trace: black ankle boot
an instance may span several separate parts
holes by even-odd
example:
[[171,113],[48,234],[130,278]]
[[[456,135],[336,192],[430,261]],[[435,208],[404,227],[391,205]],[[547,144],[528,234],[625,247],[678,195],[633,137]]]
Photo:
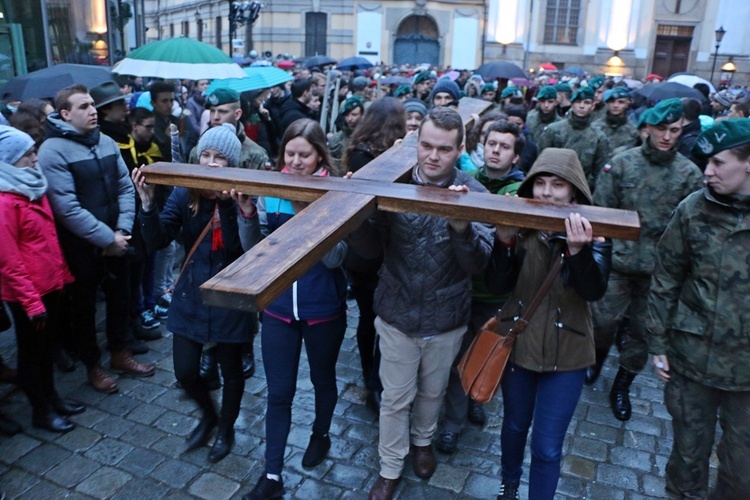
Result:
[[596,355],[595,364],[587,369],[585,379],[585,384],[590,386],[594,384],[598,378],[602,369],[604,363],[608,355],[609,349],[605,350],[601,349],[596,350]]
[[211,391],[215,390],[221,387],[221,382],[219,374],[217,357],[216,352],[217,347],[211,347],[213,348],[205,349],[202,353],[200,363],[200,376],[203,380],[207,388]]
[[242,363],[243,375],[246,380],[247,379],[253,376],[255,372],[254,347],[252,341],[244,344],[243,345]]
[[216,427],[218,419],[215,413],[211,414],[205,414],[199,423],[189,435],[186,439],[187,445],[186,451],[191,451],[206,445],[210,437],[212,430]]
[[636,374],[628,371],[620,367],[614,381],[609,395],[612,412],[616,419],[623,421],[628,421],[631,417],[632,410],[629,395],[629,389]]
[[219,462],[229,454],[234,444],[234,429],[233,425],[227,425],[221,424],[218,428],[215,442],[208,456],[208,460],[213,463]]

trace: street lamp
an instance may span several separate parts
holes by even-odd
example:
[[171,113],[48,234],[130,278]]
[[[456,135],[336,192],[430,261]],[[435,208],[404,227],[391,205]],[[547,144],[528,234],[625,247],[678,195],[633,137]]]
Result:
[[715,71],[716,62],[720,45],[723,38],[726,33],[726,29],[725,31],[722,25],[720,28],[715,31],[715,38],[716,42],[712,68],[710,80],[713,84],[713,80]]
[[[721,68],[722,74],[720,78],[720,82],[725,79],[728,80],[728,87],[731,87],[733,78],[733,75],[736,70],[736,66],[733,62],[731,56],[727,62]],[[723,78],[725,73],[729,75],[725,78]]]
[[261,3],[255,0],[251,1],[246,0],[242,1],[230,0],[229,27],[230,49],[230,56],[233,56],[233,42],[237,27],[243,25],[248,21],[250,30],[252,26],[257,19],[261,8]]

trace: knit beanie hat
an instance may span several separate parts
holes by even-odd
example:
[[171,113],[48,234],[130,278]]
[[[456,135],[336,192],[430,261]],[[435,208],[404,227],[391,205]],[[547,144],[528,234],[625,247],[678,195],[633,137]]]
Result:
[[436,83],[430,96],[431,101],[437,94],[442,92],[447,93],[452,97],[454,101],[459,101],[460,97],[460,89],[456,83],[447,78],[443,78]]
[[427,110],[426,106],[423,101],[417,98],[409,98],[404,101],[404,106],[407,114],[413,112],[419,112],[423,116],[427,116]]
[[0,126],[0,161],[13,165],[29,151],[35,144],[34,140],[27,134],[15,128],[8,126]]
[[726,108],[731,107],[735,99],[735,95],[727,90],[723,90],[716,93],[712,98],[717,102]]
[[200,138],[197,148],[199,156],[205,149],[212,149],[221,153],[227,158],[230,167],[236,167],[239,165],[241,149],[241,143],[237,137],[235,127],[229,123],[225,123],[220,126],[216,126],[208,129]]

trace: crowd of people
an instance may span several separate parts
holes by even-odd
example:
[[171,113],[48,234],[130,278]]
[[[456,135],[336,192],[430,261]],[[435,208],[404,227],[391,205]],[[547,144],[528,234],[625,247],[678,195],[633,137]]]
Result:
[[[482,426],[488,421],[484,406],[464,393],[457,365],[482,325],[492,316],[501,321],[521,315],[560,258],[562,266],[515,346],[502,379],[501,488],[497,499],[517,499],[530,429],[529,499],[553,499],[558,485],[565,436],[584,385],[595,383],[613,344],[618,348],[618,370],[609,394],[613,419],[631,419],[630,385],[649,362],[666,382],[665,402],[672,418],[674,441],[666,472],[669,498],[708,498],[708,469],[717,419],[723,431],[718,447],[719,475],[711,498],[740,499],[750,496],[750,342],[745,307],[750,239],[750,94],[725,89],[705,98],[642,99],[626,82],[594,75],[584,78],[537,77],[522,87],[503,79],[488,81],[470,72],[378,68],[371,72],[296,68],[289,83],[240,93],[220,86],[209,91],[209,80],[105,82],[90,89],[78,84],[61,89],[53,99],[5,103],[0,128],[0,294],[12,317],[18,348],[17,371],[0,365],[3,380],[16,382],[30,401],[33,426],[57,433],[71,432],[84,405],[55,391],[53,367],[69,372],[82,362],[92,389],[111,395],[119,390],[113,372],[149,378],[156,368],[135,358],[162,334],[161,321],[172,336],[175,383],[200,409],[200,420],[187,437],[186,452],[206,446],[215,435],[207,460],[217,463],[231,453],[246,380],[255,373],[254,338],[259,331],[267,388],[265,423],[265,469],[245,499],[281,498],[285,494],[283,469],[302,346],[306,348],[316,412],[302,466],[313,469],[325,460],[331,446],[330,426],[338,397],[336,366],[346,327],[347,297],[355,299],[360,313],[356,332],[367,404],[379,417],[380,474],[368,496],[374,500],[393,498],[409,454],[416,477],[430,479],[438,465],[435,453],[455,454],[466,423]],[[259,314],[205,305],[198,287],[308,206],[304,203],[250,193],[148,185],[140,167],[159,161],[275,171],[297,176],[350,176],[413,133],[418,157],[407,182],[418,186],[527,198],[567,207],[564,232],[543,231],[417,214],[378,212],[334,248]],[[576,208],[582,204],[638,211],[642,231],[638,242],[600,238]],[[488,109],[465,126],[456,109],[463,97],[485,100]],[[96,301],[105,302],[108,371],[96,335]],[[21,426],[0,413],[0,430],[8,435],[21,432]],[[384,75],[400,76],[399,83],[382,85]],[[222,388],[219,410],[210,391]]]

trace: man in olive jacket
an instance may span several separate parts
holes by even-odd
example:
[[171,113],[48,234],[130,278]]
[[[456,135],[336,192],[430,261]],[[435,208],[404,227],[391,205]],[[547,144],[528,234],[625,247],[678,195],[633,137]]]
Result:
[[[492,250],[493,232],[487,225],[412,213],[399,214],[379,212],[352,235],[350,242],[362,257],[374,258],[383,253],[384,260],[374,298],[375,322],[381,354],[380,374],[383,388],[380,416],[380,475],[370,493],[370,499],[391,499],[401,476],[405,457],[413,445],[413,465],[416,476],[427,479],[434,473],[437,463],[432,446],[442,400],[448,381],[449,372],[469,323],[472,285],[471,276],[483,272]],[[453,167],[462,150],[463,124],[458,112],[448,107],[439,107],[432,110],[421,124],[418,137],[417,157],[418,163],[411,173],[411,183],[461,191],[465,185],[472,191],[487,192],[479,182]]]
[[[706,187],[688,196],[677,208],[656,248],[656,263],[648,301],[648,320],[649,348],[657,374],[666,381],[665,404],[671,416],[674,436],[673,448],[666,469],[666,494],[670,498],[750,499],[750,304],[750,268],[747,263],[750,252],[750,119],[739,118],[722,121],[699,136],[692,150],[694,156],[709,160],[705,171]],[[708,496],[709,461],[715,436],[717,416],[723,432],[716,451],[719,463],[716,490]]]

